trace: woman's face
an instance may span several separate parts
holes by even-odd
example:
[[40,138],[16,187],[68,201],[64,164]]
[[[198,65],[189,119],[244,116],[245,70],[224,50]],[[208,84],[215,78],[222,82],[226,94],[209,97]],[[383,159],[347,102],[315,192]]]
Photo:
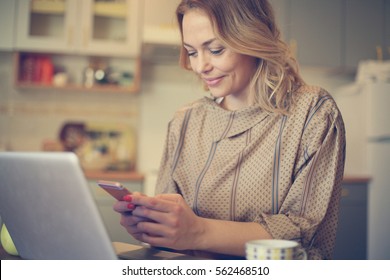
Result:
[[214,97],[225,97],[223,105],[226,109],[235,110],[249,105],[249,85],[251,78],[256,70],[256,58],[237,53],[224,46],[216,37],[213,31],[212,25],[207,15],[200,10],[196,9],[192,9],[185,13],[183,20],[183,42],[189,56],[191,67],[202,79],[208,87]]

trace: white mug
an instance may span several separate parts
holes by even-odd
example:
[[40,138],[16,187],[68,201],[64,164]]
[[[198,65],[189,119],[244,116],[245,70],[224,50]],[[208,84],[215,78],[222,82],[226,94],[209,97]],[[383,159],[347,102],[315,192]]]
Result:
[[246,259],[251,260],[303,260],[307,259],[307,255],[304,249],[300,248],[299,243],[295,241],[288,240],[274,239],[269,239],[265,240],[253,240],[246,243]]

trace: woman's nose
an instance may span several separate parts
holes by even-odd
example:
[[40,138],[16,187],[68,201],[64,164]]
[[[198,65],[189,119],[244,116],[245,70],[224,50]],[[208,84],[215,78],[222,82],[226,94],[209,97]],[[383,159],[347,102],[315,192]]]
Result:
[[212,68],[212,66],[208,57],[206,56],[208,55],[198,55],[198,57],[196,63],[196,72],[199,74],[205,73],[209,72]]

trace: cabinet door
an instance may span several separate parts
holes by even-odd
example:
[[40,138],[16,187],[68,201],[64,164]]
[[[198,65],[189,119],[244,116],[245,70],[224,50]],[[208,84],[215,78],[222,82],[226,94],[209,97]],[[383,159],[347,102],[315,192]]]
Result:
[[352,260],[367,259],[367,183],[353,183],[351,184],[343,184],[342,192],[340,201],[339,220],[334,253],[334,260]]
[[377,58],[376,46],[383,46],[384,42],[383,36],[384,30],[385,0],[346,0],[345,15],[346,26],[345,43],[345,63],[347,68],[356,68],[360,60],[375,59]]
[[321,0],[296,0],[291,1],[290,20],[290,38],[296,45],[296,53],[298,61],[301,65],[321,66],[334,67],[339,67],[342,63],[342,46],[341,42],[342,34],[342,0],[325,1]]
[[140,23],[142,10],[139,0],[110,0],[106,1],[92,0],[84,0],[82,3],[82,30],[80,51],[84,53],[93,54],[97,54],[115,56],[137,56],[140,51]]
[[3,0],[1,1],[0,2],[0,39],[1,37],[0,44],[0,50],[4,49],[5,50],[10,50],[13,48],[14,34],[14,29],[15,9],[16,5],[14,0]]
[[78,17],[77,0],[48,1],[42,0],[38,1],[24,0],[19,0],[17,12],[17,25],[16,48],[20,50],[53,51],[68,51],[74,49],[76,45],[74,41],[75,36],[74,33],[77,27],[75,24]]
[[385,1],[385,37],[384,54],[384,59],[390,59],[390,1]]
[[287,42],[288,42],[289,38],[290,38],[289,29],[289,21],[288,23],[289,18],[290,0],[271,0],[269,1],[273,8],[275,16],[276,21],[281,33],[282,39]]

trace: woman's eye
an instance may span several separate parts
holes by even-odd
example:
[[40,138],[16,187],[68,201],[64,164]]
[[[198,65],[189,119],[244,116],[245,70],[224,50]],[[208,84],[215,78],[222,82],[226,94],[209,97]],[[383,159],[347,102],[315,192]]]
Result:
[[222,53],[224,49],[222,48],[218,49],[210,49],[211,54],[216,55],[218,55]]
[[196,52],[187,51],[189,57],[193,57],[196,56]]

